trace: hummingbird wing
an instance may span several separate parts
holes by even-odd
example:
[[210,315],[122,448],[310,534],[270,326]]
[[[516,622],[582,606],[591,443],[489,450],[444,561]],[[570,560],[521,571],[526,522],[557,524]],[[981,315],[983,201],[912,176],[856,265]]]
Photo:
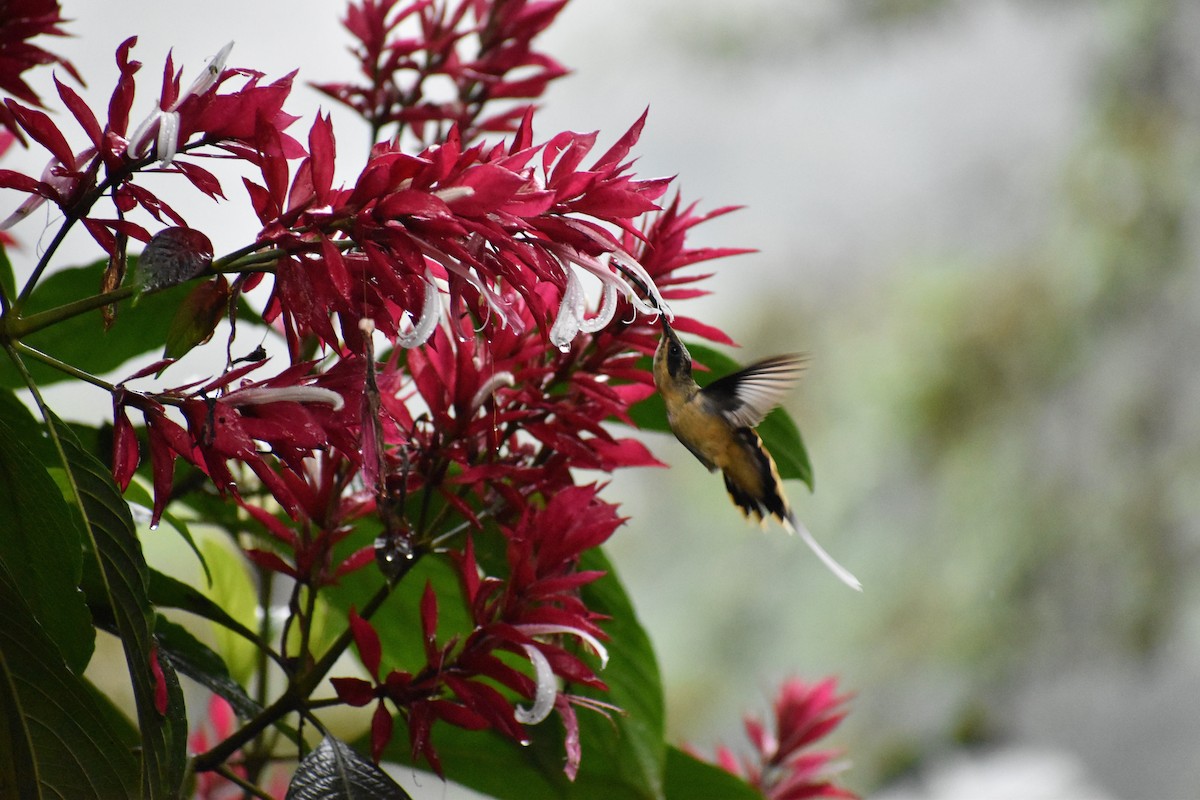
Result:
[[807,359],[798,353],[771,357],[755,363],[737,372],[719,379],[700,390],[707,404],[718,411],[737,427],[756,427],[768,413],[782,402],[786,395],[797,383],[806,366]]

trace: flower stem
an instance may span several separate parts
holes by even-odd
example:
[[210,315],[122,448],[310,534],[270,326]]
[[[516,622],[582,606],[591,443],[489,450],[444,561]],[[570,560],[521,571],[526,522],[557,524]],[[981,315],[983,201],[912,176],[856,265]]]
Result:
[[[192,762],[196,773],[218,769],[234,753],[270,726],[290,713],[307,709],[308,697],[354,639],[348,627],[339,636],[322,657],[305,673],[291,681],[285,691],[276,700],[229,737],[209,750],[194,757]],[[362,616],[367,619],[383,604],[405,573],[401,573],[396,579],[386,581],[363,607]],[[412,560],[414,564],[421,554],[417,552]]]
[[91,384],[110,393],[115,390],[115,386],[95,376],[20,342],[12,342],[11,346],[14,351],[32,358],[75,378]]
[[125,286],[110,291],[87,297],[53,308],[24,317],[18,316],[11,319],[5,327],[7,336],[14,341],[68,319],[131,297],[134,293],[133,287]]

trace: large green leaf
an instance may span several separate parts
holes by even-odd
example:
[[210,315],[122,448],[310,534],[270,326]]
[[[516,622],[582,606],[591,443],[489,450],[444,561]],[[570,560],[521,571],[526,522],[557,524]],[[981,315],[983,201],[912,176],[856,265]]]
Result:
[[149,572],[149,595],[153,604],[159,607],[174,608],[186,611],[209,620],[217,625],[230,630],[243,639],[252,642],[257,641],[257,634],[245,625],[232,617],[224,608],[213,601],[192,586],[151,568]]
[[676,747],[670,747],[667,752],[665,790],[666,800],[763,800],[763,795],[740,779],[716,766],[699,760]]
[[235,627],[219,621],[213,628],[216,647],[236,680],[248,682],[257,664],[257,649],[240,631],[255,624],[258,606],[257,592],[244,557],[224,542],[209,538],[201,542],[200,549],[205,561],[210,565],[214,579],[206,593],[211,601],[225,610],[239,624]]
[[[142,796],[149,798],[172,798],[178,795],[186,761],[187,726],[181,689],[171,664],[159,656],[153,635],[154,613],[147,591],[149,575],[128,507],[106,468],[82,449],[70,428],[52,415],[48,421],[64,477],[64,489],[78,513],[86,535],[83,586],[93,607],[112,615],[113,623],[123,646],[132,681],[142,742]],[[156,691],[167,690],[166,713],[161,713],[156,706]],[[160,671],[162,685],[155,676]]]
[[84,595],[78,590],[83,560],[79,528],[59,488],[38,454],[48,452],[44,441],[38,434],[43,429],[9,391],[0,389],[0,567],[6,568],[47,636],[57,644],[69,669],[80,674],[91,658],[94,642],[94,631]]
[[[94,374],[102,374],[114,370],[133,357],[161,349],[177,308],[190,291],[190,285],[181,285],[164,291],[144,296],[137,303],[121,302],[116,320],[109,330],[105,330],[100,310],[91,311],[62,321],[23,338],[25,344],[67,363]],[[64,269],[47,276],[31,295],[22,312],[25,317],[97,294],[106,261],[99,261],[87,266]],[[66,374],[38,362],[29,361],[26,366],[36,382],[42,385],[67,379]],[[24,380],[6,359],[0,365],[0,385],[12,388],[25,386]]]
[[62,660],[58,648],[35,617],[10,571],[0,566],[0,798],[102,800],[138,797],[138,762],[131,745],[128,729],[84,679],[72,672]]
[[[23,338],[23,343],[92,374],[103,374],[116,369],[130,359],[143,354],[161,351],[175,322],[177,310],[185,303],[196,285],[190,281],[174,287],[140,296],[136,302],[120,302],[116,320],[106,331],[100,310],[90,311],[54,324]],[[90,265],[60,270],[49,275],[40,282],[21,311],[25,317],[94,296],[99,292],[101,276],[108,261],[98,261]],[[30,361],[26,366],[36,382],[43,385],[67,379],[68,375],[39,362]],[[0,360],[0,386],[11,388],[24,387],[24,381],[8,360]],[[242,299],[238,301],[238,325],[254,324],[256,315]],[[130,256],[130,269],[136,264],[137,256]]]
[[[803,481],[811,490],[814,486],[812,467],[798,427],[784,409],[778,407],[766,417],[756,430],[776,462],[781,478],[785,480],[796,479]],[[707,373],[697,370],[695,374],[698,383],[703,386],[716,379],[740,370],[741,366],[727,355],[701,344],[692,343],[687,346],[695,361],[708,367]],[[639,429],[670,432],[662,399],[657,393],[636,404],[630,410],[630,417]],[[641,362],[642,369],[651,369],[648,357]]]
[[250,718],[262,710],[258,703],[249,697],[242,686],[231,678],[227,667],[220,656],[197,639],[185,628],[169,620],[161,615],[157,615],[155,623],[155,634],[161,653],[179,673],[185,675],[228,701],[238,715],[244,719]]
[[[575,782],[569,781],[563,771],[565,757],[563,732],[554,715],[541,725],[530,728],[532,743],[523,747],[493,732],[470,732],[443,723],[435,726],[433,740],[448,779],[501,800],[598,800],[617,797],[649,800],[663,797],[662,777],[665,755],[663,740],[663,704],[657,664],[649,642],[620,583],[603,554],[598,550],[587,553],[580,568],[606,570],[608,574],[582,591],[589,607],[612,618],[603,625],[610,636],[608,666],[601,674],[610,691],[592,695],[623,710],[609,718],[589,710],[578,710],[583,760]],[[411,763],[406,738],[399,733],[385,754],[388,759]],[[440,596],[452,588],[433,584]],[[386,626],[377,624],[382,639]],[[369,746],[365,739],[358,743],[361,749]]]

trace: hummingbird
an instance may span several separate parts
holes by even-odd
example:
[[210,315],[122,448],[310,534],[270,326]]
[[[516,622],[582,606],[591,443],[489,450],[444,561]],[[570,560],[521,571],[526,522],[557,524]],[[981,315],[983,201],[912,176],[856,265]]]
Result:
[[794,386],[805,368],[806,358],[796,354],[779,355],[758,361],[735,373],[716,380],[701,389],[692,376],[692,357],[663,314],[660,318],[664,332],[654,355],[653,376],[666,408],[668,423],[675,436],[710,472],[722,471],[726,487],[733,501],[747,518],[753,517],[764,523],[767,517],[775,517],[789,533],[797,534],[836,576],[853,589],[861,591],[861,582],[831,557],[795,517],[786,498],[776,464],[754,429]]

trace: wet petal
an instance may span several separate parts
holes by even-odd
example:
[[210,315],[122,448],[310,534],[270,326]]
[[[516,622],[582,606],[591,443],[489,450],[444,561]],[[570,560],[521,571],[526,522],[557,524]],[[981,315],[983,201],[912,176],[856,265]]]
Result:
[[515,719],[522,724],[536,724],[545,720],[553,709],[555,697],[557,696],[557,686],[552,668],[545,656],[536,646],[526,643],[523,647],[530,660],[535,672],[536,687],[533,705],[528,710],[521,706],[516,707],[514,713]]

